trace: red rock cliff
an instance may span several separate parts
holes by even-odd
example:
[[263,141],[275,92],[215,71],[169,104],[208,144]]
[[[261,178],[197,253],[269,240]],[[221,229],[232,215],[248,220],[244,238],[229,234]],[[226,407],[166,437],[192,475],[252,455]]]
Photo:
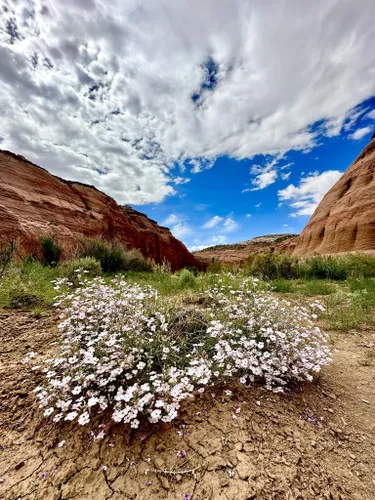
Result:
[[375,133],[370,143],[332,188],[328,192],[321,201],[299,238],[293,255],[302,256],[314,253],[323,253],[327,254],[354,251],[375,251]]
[[44,235],[55,235],[67,254],[73,249],[78,236],[93,237],[102,237],[108,239],[117,239],[131,248],[137,248],[146,256],[160,263],[164,261],[169,262],[173,271],[185,267],[196,267],[202,269],[202,265],[168,229],[160,226],[145,215],[129,207],[121,207],[110,197],[91,186],[58,178],[22,157],[7,151],[0,151],[0,236],[10,239],[18,239],[24,246],[29,241]]

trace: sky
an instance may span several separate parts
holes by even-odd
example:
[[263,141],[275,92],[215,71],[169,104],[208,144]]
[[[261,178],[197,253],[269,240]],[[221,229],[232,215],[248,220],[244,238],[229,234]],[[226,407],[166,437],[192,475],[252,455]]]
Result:
[[371,0],[268,0],[110,0],[0,0],[0,147],[22,155],[60,177],[91,184],[112,196],[121,204],[129,204],[167,227],[193,251],[211,245],[243,241],[258,235],[301,231],[322,197],[370,140],[375,128],[375,2]]

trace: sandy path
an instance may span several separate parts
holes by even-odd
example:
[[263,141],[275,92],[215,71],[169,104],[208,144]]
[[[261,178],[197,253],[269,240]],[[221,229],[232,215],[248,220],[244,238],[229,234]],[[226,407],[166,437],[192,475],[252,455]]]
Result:
[[[190,494],[193,500],[305,499],[375,500],[375,364],[364,355],[375,347],[375,335],[372,331],[338,335],[335,340],[337,350],[332,365],[326,368],[317,383],[300,388],[286,395],[272,395],[259,386],[251,389],[233,388],[233,396],[226,396],[223,390],[209,391],[206,396],[186,405],[179,419],[172,424],[147,427],[131,432],[122,426],[107,428],[109,435],[103,442],[92,441],[90,429],[64,424],[57,428],[42,417],[34,405],[31,390],[37,382],[38,375],[19,363],[29,349],[46,353],[57,334],[53,318],[33,319],[28,312],[0,312],[0,378],[1,382],[0,429],[0,498],[38,500],[89,499],[96,500],[155,499],[184,500],[185,494]],[[195,474],[144,472],[148,470],[184,470],[197,468]],[[180,450],[186,451],[186,458],[176,457]],[[63,440],[67,441],[63,447],[56,446]]]

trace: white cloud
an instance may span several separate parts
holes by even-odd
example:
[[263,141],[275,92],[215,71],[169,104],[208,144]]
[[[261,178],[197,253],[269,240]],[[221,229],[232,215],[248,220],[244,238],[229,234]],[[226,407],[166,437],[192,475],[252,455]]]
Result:
[[248,218],[251,218],[252,216],[252,214],[246,214],[247,219]]
[[232,217],[233,216],[230,216],[226,218],[222,226],[222,231],[227,233],[234,232],[238,229],[239,225]]
[[177,177],[176,176],[173,180],[174,183],[178,185],[182,184],[186,184],[186,183],[190,182],[191,179],[189,178]]
[[260,208],[262,204],[261,202],[257,204],[256,203],[255,208]]
[[202,243],[197,239],[194,240],[195,245],[189,247],[189,250],[193,252],[194,251],[198,251],[211,246],[225,244],[227,241],[227,237],[224,235],[214,235],[210,240],[206,240],[205,243]]
[[280,176],[282,180],[286,180],[290,177],[291,173],[292,172],[288,172],[286,173],[282,173]]
[[210,229],[215,227],[219,224],[224,220],[224,218],[219,216],[215,216],[212,218],[203,225],[203,228]]
[[224,235],[217,235],[212,237],[212,242],[216,245],[221,244],[225,244],[227,241],[227,237]]
[[360,128],[350,135],[349,136],[351,139],[356,140],[360,140],[368,134],[373,131],[373,127],[369,126],[361,128]]
[[[141,203],[159,202],[175,192],[177,170],[187,169],[194,173],[213,167],[217,156],[228,155],[236,159],[251,158],[258,153],[273,157],[291,150],[307,150],[319,142],[319,135],[337,135],[358,110],[352,111],[361,102],[375,94],[375,53],[373,49],[375,4],[372,0],[362,0],[360,8],[351,0],[317,0],[313,2],[274,0],[267,2],[247,2],[240,0],[182,0],[152,2],[144,0],[104,2],[97,0],[44,0],[18,0],[0,0],[3,5],[0,21],[0,111],[2,147],[24,155],[57,175],[92,184],[114,196],[121,203]],[[271,169],[257,174],[252,188],[261,189],[275,181],[275,172]],[[321,119],[323,124],[317,129],[310,126]]]
[[174,225],[171,229],[172,234],[173,234],[176,238],[181,239],[192,234],[193,232],[192,228],[185,222],[181,222]]
[[205,229],[220,228],[221,231],[227,233],[234,232],[238,229],[239,225],[235,220],[234,221],[233,215],[229,215],[226,217],[215,216],[205,223],[202,227]]
[[187,249],[191,252],[196,252],[208,247],[209,246],[211,245],[194,245],[192,246],[191,246]]
[[320,201],[326,193],[337,181],[341,177],[342,172],[334,170],[329,170],[320,174],[316,172],[304,178],[301,178],[299,186],[295,186],[291,184],[284,189],[278,191],[278,195],[281,200],[288,200],[290,207],[295,210],[291,214],[291,216],[312,215],[312,214]]
[[167,218],[163,220],[161,224],[164,226],[171,226],[183,221],[185,218],[184,216],[172,213]]
[[375,118],[375,109],[373,109],[373,110],[367,113],[364,118],[374,120]]
[[266,170],[261,173],[258,174],[256,178],[252,181],[252,184],[256,187],[251,190],[253,191],[260,190],[265,188],[272,184],[276,181],[277,177],[277,171],[273,169],[269,170]]

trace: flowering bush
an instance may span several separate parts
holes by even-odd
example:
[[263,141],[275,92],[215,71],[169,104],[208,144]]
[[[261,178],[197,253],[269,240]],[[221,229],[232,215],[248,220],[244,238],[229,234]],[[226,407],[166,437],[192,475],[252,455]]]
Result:
[[[83,280],[80,287],[61,296],[56,305],[62,309],[61,328],[63,339],[56,355],[43,361],[42,368],[45,374],[45,384],[35,389],[45,416],[51,416],[55,422],[62,419],[87,424],[93,414],[110,409],[113,421],[130,423],[132,427],[138,427],[141,417],[146,416],[150,422],[169,422],[176,418],[181,401],[203,391],[220,379],[238,377],[242,383],[264,380],[269,388],[276,391],[281,390],[289,380],[311,380],[313,374],[331,359],[325,336],[312,322],[311,313],[305,308],[293,306],[288,302],[276,300],[268,291],[257,292],[255,280],[244,280],[239,287],[219,283],[203,294],[210,297],[208,308],[198,310],[183,310],[168,300],[159,298],[157,292],[150,287],[130,284],[122,278],[116,278],[108,284],[100,277],[91,281]],[[316,303],[312,307],[322,307]]]

